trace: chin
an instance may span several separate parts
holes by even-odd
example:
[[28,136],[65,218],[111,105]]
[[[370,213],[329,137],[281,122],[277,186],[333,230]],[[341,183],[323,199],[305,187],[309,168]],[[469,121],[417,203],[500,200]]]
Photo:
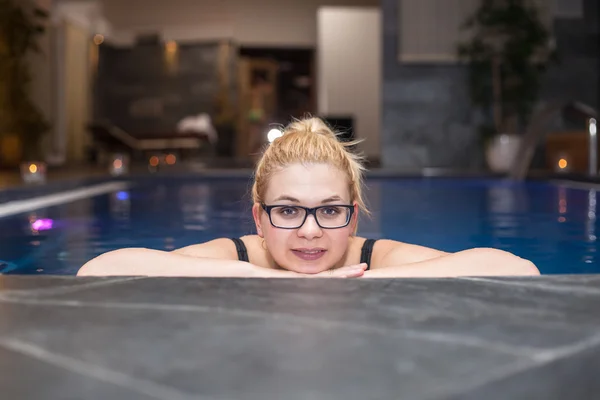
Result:
[[317,274],[325,271],[329,269],[329,265],[321,260],[317,262],[300,262],[296,261],[288,264],[289,265],[286,269],[296,272],[306,274]]

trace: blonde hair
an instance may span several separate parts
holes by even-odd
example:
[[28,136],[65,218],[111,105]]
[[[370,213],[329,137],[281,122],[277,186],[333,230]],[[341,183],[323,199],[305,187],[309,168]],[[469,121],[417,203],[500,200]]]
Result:
[[351,152],[349,148],[360,141],[342,142],[338,139],[337,134],[333,131],[319,118],[308,118],[300,120],[296,120],[284,128],[282,136],[276,139],[266,148],[257,164],[254,175],[254,180],[252,188],[252,198],[255,203],[263,203],[266,189],[272,174],[291,164],[296,163],[308,164],[313,163],[322,163],[332,165],[346,174],[349,184],[350,200],[357,203],[360,210],[369,215],[364,199],[362,190],[365,168],[362,164],[362,157]]

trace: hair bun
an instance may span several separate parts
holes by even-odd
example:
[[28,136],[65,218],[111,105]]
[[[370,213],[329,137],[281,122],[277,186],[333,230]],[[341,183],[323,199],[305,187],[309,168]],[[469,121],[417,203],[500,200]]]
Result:
[[320,134],[337,140],[337,135],[323,120],[319,118],[315,117],[301,120],[297,120],[288,125],[284,131],[284,134],[288,132],[303,132],[307,133]]
[[254,203],[260,203],[265,201],[266,188],[273,174],[288,166],[296,163],[305,164],[316,163],[327,164],[340,170],[346,175],[350,189],[350,200],[357,203],[360,209],[368,214],[365,202],[362,195],[362,186],[365,167],[362,163],[363,156],[354,152],[351,147],[360,141],[347,141],[339,140],[337,135],[326,122],[319,118],[310,117],[302,120],[294,120],[282,130],[283,135],[275,140],[269,145],[265,146],[262,156],[258,161],[254,174],[254,183],[252,189],[252,195]]

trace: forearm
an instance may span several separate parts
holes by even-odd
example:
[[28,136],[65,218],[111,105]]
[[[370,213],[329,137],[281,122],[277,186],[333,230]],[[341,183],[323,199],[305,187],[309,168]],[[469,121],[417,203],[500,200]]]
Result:
[[406,277],[440,278],[466,276],[516,276],[539,275],[539,272],[533,263],[506,252],[493,249],[471,249],[424,261],[396,266],[383,267],[365,272],[363,278],[383,278]]
[[175,253],[141,248],[129,248],[106,253],[86,263],[78,272],[77,276],[136,276],[167,277],[294,277],[295,273],[288,271],[267,269],[249,263],[233,260],[192,257]]

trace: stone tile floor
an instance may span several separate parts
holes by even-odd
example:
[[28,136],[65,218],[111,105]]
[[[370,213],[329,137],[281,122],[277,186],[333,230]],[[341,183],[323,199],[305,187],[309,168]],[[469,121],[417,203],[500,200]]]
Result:
[[600,398],[600,276],[547,276],[535,278],[491,278],[387,280],[337,280],[317,279],[295,280],[147,278],[101,278],[0,276],[0,390],[2,399],[343,399],[591,399]]

